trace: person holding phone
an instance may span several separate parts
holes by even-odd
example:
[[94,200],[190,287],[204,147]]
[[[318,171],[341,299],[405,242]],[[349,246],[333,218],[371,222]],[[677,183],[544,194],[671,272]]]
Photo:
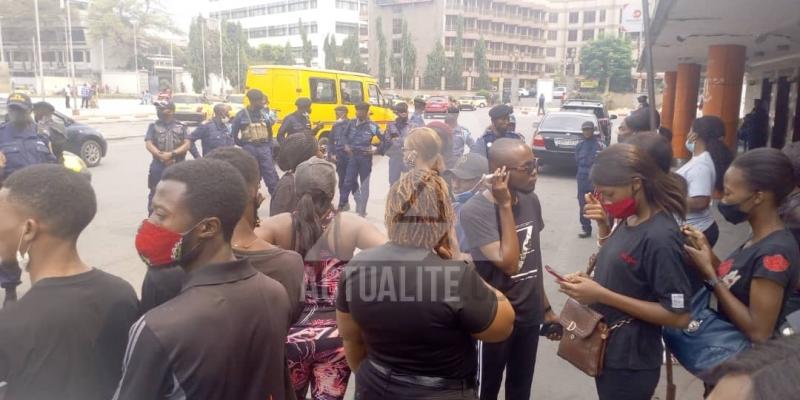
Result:
[[602,374],[595,379],[599,400],[642,400],[651,398],[659,381],[662,356],[661,326],[686,327],[690,320],[691,286],[684,270],[682,235],[674,216],[685,216],[685,201],[677,180],[660,169],[654,160],[636,147],[628,144],[615,144],[598,154],[590,175],[599,197],[595,199],[609,216],[620,220],[619,225],[609,236],[599,251],[593,279],[582,272],[566,275],[560,285],[562,292],[602,314],[607,324],[615,327],[608,340]]

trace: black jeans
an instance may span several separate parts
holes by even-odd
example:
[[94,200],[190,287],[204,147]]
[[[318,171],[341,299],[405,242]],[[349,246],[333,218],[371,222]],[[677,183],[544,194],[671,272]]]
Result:
[[[393,373],[390,367],[380,367],[381,371],[368,359],[363,361],[356,374],[356,400],[398,400],[415,399],[438,400],[476,400],[477,396],[473,380],[464,380],[462,385],[453,384],[459,382],[453,382],[446,388],[437,388],[415,384],[410,382],[416,377]],[[460,386],[459,389],[453,386]]]
[[532,386],[539,338],[540,325],[524,326],[515,324],[512,335],[505,341],[497,343],[489,343],[479,342],[480,349],[479,353],[480,361],[479,369],[480,379],[480,400],[493,400],[497,399],[503,377],[504,370],[506,371],[505,400],[529,400]]
[[649,370],[636,370],[614,369],[605,368],[601,376],[595,379],[599,400],[650,400],[654,393],[660,377],[660,368]]

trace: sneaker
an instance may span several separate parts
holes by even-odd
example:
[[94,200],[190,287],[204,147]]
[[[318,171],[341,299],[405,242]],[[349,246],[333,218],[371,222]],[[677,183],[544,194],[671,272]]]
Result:
[[583,239],[588,238],[589,238],[592,236],[591,232],[587,231],[583,231],[582,233],[578,234],[578,237]]

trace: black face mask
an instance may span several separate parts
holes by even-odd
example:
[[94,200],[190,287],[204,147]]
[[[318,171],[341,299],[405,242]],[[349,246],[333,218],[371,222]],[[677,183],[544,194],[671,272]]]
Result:
[[745,202],[749,201],[751,197],[737,204],[725,204],[721,202],[718,203],[718,210],[723,217],[730,223],[735,225],[741,223],[745,221],[749,218],[749,213],[743,211],[739,208]]

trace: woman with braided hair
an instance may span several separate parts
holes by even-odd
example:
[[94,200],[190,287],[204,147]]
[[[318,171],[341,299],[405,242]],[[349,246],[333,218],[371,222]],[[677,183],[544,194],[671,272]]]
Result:
[[350,262],[340,280],[336,304],[338,326],[349,365],[356,374],[356,399],[477,399],[476,386],[477,363],[475,339],[493,342],[505,340],[511,333],[514,317],[513,308],[503,295],[485,283],[470,264],[455,259],[444,248],[452,231],[453,213],[446,184],[436,172],[428,169],[413,169],[403,175],[391,188],[387,199],[385,222],[389,238],[389,243],[358,253]]
[[310,131],[307,133],[303,133],[292,135],[286,138],[281,151],[278,156],[277,161],[278,167],[285,172],[277,184],[274,194],[271,198],[270,203],[270,216],[292,211],[297,203],[298,199],[295,193],[294,175],[294,171],[299,164],[315,156],[321,156],[320,152],[318,142]]
[[433,129],[426,127],[411,129],[404,143],[403,150],[403,160],[408,170],[419,169],[426,169],[435,171],[439,174],[446,169],[442,155],[442,149],[443,145],[440,136]]

